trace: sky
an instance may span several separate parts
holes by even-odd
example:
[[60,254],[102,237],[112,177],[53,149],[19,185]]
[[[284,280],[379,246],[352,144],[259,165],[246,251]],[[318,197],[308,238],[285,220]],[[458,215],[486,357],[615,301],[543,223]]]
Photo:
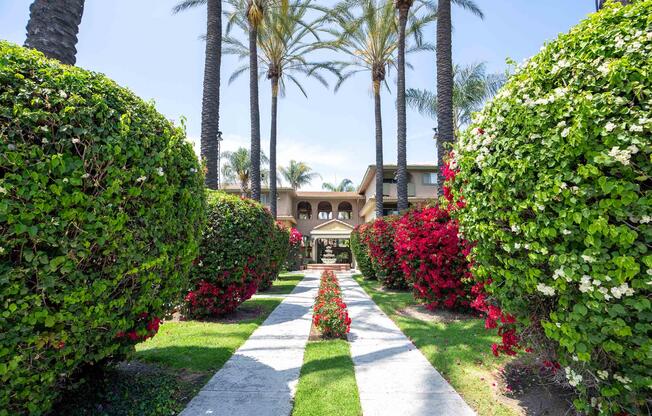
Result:
[[[205,33],[206,13],[203,7],[173,15],[171,10],[178,0],[86,0],[77,49],[77,66],[105,74],[144,99],[154,101],[158,110],[171,120],[186,118],[188,136],[199,146],[204,55],[204,42],[198,38]],[[362,73],[347,81],[336,94],[313,80],[305,80],[307,99],[294,87],[289,86],[284,97],[279,99],[278,122],[278,165],[285,165],[292,159],[306,162],[327,182],[336,183],[347,177],[358,185],[367,166],[375,163],[373,100],[369,73]],[[594,10],[594,0],[475,0],[485,14],[484,20],[453,6],[453,60],[460,65],[485,61],[489,72],[504,72],[507,57],[519,62],[536,54],[544,43],[567,31]],[[249,147],[249,110],[248,77],[243,75],[229,86],[227,79],[240,63],[234,56],[223,56],[220,127],[224,134],[223,150],[234,150],[240,147]],[[408,163],[435,163],[436,157],[433,133],[434,121],[408,109]],[[0,0],[0,39],[23,45],[31,0]],[[382,91],[383,107],[384,159],[386,164],[396,163],[395,71],[389,73],[390,91]],[[435,89],[435,52],[426,52],[407,57],[413,68],[406,73],[407,88]],[[269,155],[270,85],[264,78],[260,83],[261,136],[263,149]],[[425,31],[425,38],[434,43],[436,29],[433,25]],[[314,180],[307,190],[320,190],[322,180]],[[332,0],[316,0],[323,5],[332,4]],[[320,57],[345,58],[334,53]]]

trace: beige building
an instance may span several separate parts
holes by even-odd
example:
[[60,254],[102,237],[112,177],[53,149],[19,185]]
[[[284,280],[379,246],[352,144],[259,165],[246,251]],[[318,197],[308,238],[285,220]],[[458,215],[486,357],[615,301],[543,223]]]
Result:
[[[332,253],[338,263],[353,263],[349,245],[350,234],[354,227],[360,224],[371,221],[376,217],[375,210],[376,197],[375,190],[376,165],[370,165],[366,170],[358,188],[355,192],[303,191],[296,191],[291,188],[281,187],[277,188],[277,219],[287,225],[298,229],[304,237],[305,255],[307,263],[323,263],[324,253]],[[436,196],[436,165],[408,165],[408,197],[411,206],[417,206]],[[385,165],[384,170],[383,197],[384,215],[397,213],[397,189],[395,177],[396,165]],[[269,189],[262,189],[261,201],[269,207]],[[240,193],[240,188],[235,185],[225,185],[224,190],[231,193]]]

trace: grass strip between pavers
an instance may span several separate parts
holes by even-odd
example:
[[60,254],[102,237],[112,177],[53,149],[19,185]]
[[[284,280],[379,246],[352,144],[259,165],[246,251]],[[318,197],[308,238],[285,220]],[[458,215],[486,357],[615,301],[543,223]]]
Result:
[[349,345],[345,340],[336,339],[309,342],[304,353],[304,359],[294,403],[293,416],[320,416],[327,415],[350,416],[358,416],[362,413]]
[[510,416],[519,414],[517,410],[501,400],[495,375],[500,366],[513,358],[505,356],[494,357],[491,352],[491,344],[500,340],[496,333],[485,329],[483,319],[471,319],[453,322],[441,322],[427,321],[396,313],[407,307],[417,305],[410,291],[402,292],[380,290],[380,283],[376,280],[365,280],[362,275],[353,275],[355,279],[373,300],[398,326],[401,330],[419,349],[430,362],[480,416]]

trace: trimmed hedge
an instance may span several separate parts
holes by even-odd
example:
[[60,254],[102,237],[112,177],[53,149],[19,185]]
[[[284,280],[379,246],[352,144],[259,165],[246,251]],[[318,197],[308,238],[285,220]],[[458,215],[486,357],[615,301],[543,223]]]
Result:
[[263,291],[269,289],[277,278],[288,257],[290,248],[290,231],[280,223],[276,222],[274,228],[273,236],[270,245],[268,249],[270,253],[270,263],[268,268],[263,273],[258,289],[259,291]]
[[487,283],[488,299],[516,317],[514,327],[518,342],[561,366],[564,380],[581,394],[575,406],[585,413],[618,414],[644,414],[648,407],[652,382],[652,251],[652,160],[652,1],[644,0],[625,7],[612,3],[542,49],[540,53],[523,65],[491,103],[479,114],[457,145],[453,168],[460,167],[454,185],[465,198],[466,207],[458,211],[464,236],[478,244],[473,251],[475,277]]
[[362,224],[355,227],[350,236],[350,245],[352,253],[356,261],[358,269],[366,279],[375,279],[375,273],[370,259],[367,245],[363,242],[366,240],[369,228],[368,224]]
[[320,332],[323,338],[345,338],[350,329],[351,320],[348,314],[347,306],[342,299],[341,291],[338,280],[334,272],[330,271],[324,271],[321,276],[318,294],[315,300],[313,318],[313,324]]
[[301,233],[295,228],[290,228],[289,245],[289,250],[285,266],[287,270],[291,271],[295,271],[300,270],[302,262],[302,247],[303,237]]
[[186,316],[195,317],[208,317],[230,313],[255,293],[262,279],[269,270],[272,260],[272,252],[270,248],[273,244],[276,226],[270,212],[259,203],[252,200],[218,191],[208,191],[207,224],[204,230],[199,255],[190,275],[195,285],[186,297]]
[[408,282],[412,286],[415,299],[425,303],[428,309],[443,307],[449,309],[469,308],[470,302],[471,280],[468,261],[466,260],[470,247],[458,235],[458,222],[451,218],[447,210],[436,206],[406,212],[396,224],[395,245],[396,254]]
[[79,377],[82,369],[131,353],[135,343],[156,333],[160,319],[170,312],[188,287],[188,270],[197,254],[204,209],[203,181],[199,164],[183,130],[172,125],[150,105],[102,75],[47,59],[40,53],[0,41],[0,271],[0,415],[46,413],[66,385]]
[[384,287],[395,289],[406,289],[408,286],[398,258],[394,248],[394,239],[396,228],[397,216],[388,216],[375,219],[369,226],[363,237],[369,253],[369,257],[374,271],[374,274]]

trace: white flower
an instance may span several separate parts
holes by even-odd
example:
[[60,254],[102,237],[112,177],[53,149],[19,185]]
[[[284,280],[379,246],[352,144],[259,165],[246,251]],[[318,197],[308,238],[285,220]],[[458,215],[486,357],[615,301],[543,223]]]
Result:
[[519,243],[515,243],[514,246],[515,249],[520,249],[522,245]]
[[58,93],[61,98],[66,99],[68,98],[68,96],[66,92],[62,90],[60,90],[59,93]]
[[561,323],[556,322],[558,323],[556,323],[557,328],[561,328]]
[[604,296],[605,300],[609,301],[612,297],[609,293],[608,289],[604,287],[601,287],[597,290]]
[[614,374],[614,379],[615,379],[623,384],[627,384],[631,383],[631,379],[625,376],[621,376],[617,374]]
[[634,124],[635,125],[631,125],[629,130],[632,132],[643,132],[643,126]]
[[562,232],[563,235],[571,235],[572,233],[572,232],[566,229],[563,229]]
[[555,270],[555,271],[553,275],[553,279],[556,280],[560,277],[563,277],[564,275],[563,267],[558,268],[560,269]]
[[537,290],[547,296],[554,296],[555,292],[555,289],[552,287],[548,286],[543,283],[539,283],[537,286]]
[[648,215],[644,215],[640,220],[639,222],[642,224],[644,224],[652,222],[652,216]]
[[647,274],[652,276],[652,269],[647,269],[646,272]]
[[83,175],[82,174],[82,178],[83,178],[85,179],[90,177],[90,174],[86,173]]
[[609,122],[605,125],[605,129],[607,132],[611,132],[617,127],[616,124],[612,123],[613,122]]
[[81,142],[82,141],[78,138],[74,138],[70,141],[74,144],[77,144]]
[[50,142],[45,138],[43,138],[42,141],[43,144],[47,144]]
[[631,296],[635,293],[633,289],[629,287],[627,283],[624,283],[619,286],[611,288],[611,293],[616,299],[620,299],[623,295],[626,296]]
[[561,132],[561,136],[565,138],[566,137],[569,135],[570,129],[571,128],[566,128]]
[[578,385],[582,382],[582,378],[583,379],[581,375],[574,372],[570,367],[566,367],[565,370],[566,376],[570,385],[574,387]]
[[583,255],[581,256],[584,261],[588,263],[591,263],[595,262],[595,258],[591,256],[587,255]]
[[515,224],[516,225],[512,225],[511,228],[512,232],[517,233],[520,231],[520,227],[519,226]]
[[591,284],[591,277],[587,275],[583,275],[581,279],[579,289],[582,293],[586,293],[592,290],[593,288]]
[[196,168],[192,168],[191,167],[190,172],[194,174],[195,172],[196,174],[197,170]]
[[4,254],[5,253],[5,249],[4,247],[0,247],[0,255]]
[[63,181],[64,183],[68,183],[69,181],[69,179],[68,178],[64,178]]
[[606,76],[609,74],[610,70],[609,64],[606,62],[604,63],[598,67],[598,71],[603,75],[601,76]]
[[3,187],[0,187],[0,194],[7,194],[7,190]]
[[595,286],[599,286],[601,285],[601,281],[596,279],[595,278],[592,282],[593,285]]
[[158,176],[162,176],[164,175],[164,171],[162,167],[158,167],[160,168],[157,168],[157,174]]
[[595,408],[596,406],[597,408],[598,403],[598,399],[595,397],[591,397],[590,401],[591,407]]
[[16,146],[13,144],[9,144],[8,147],[8,149],[14,151],[12,150],[16,150]]
[[479,153],[481,154],[478,154],[475,160],[478,165],[479,165],[483,162],[485,158],[485,154],[483,153]]
[[560,185],[560,188],[563,189],[567,189],[568,186],[566,182],[562,182]]
[[609,375],[609,373],[607,371],[603,370],[598,370],[597,373],[598,377],[600,377],[602,379],[607,379]]
[[136,182],[144,182],[147,178],[146,176],[142,176],[138,178],[137,177]]

